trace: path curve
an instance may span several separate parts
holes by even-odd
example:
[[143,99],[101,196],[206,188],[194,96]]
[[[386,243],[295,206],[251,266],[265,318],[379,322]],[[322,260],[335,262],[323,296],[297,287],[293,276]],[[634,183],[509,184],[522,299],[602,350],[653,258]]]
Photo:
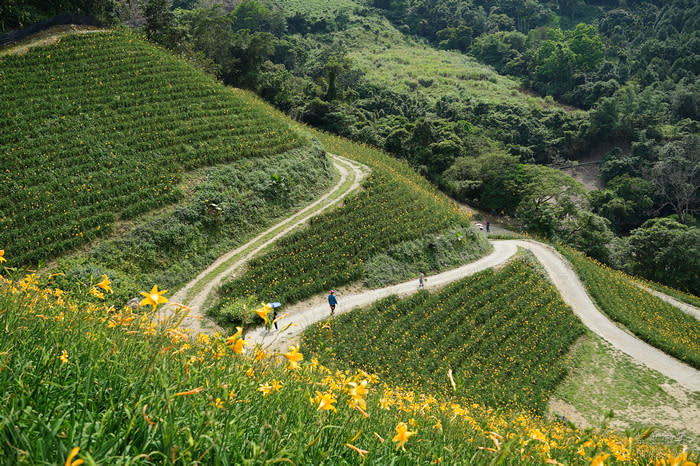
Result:
[[[182,304],[190,309],[188,314],[182,322],[181,327],[190,330],[193,334],[202,333],[211,333],[224,330],[205,317],[202,308],[211,292],[225,280],[230,277],[257,253],[295,228],[339,202],[351,192],[358,188],[362,179],[369,173],[368,167],[333,154],[329,154],[335,167],[340,173],[340,179],[332,189],[312,203],[288,218],[274,225],[245,244],[221,256],[195,278],[177,292],[170,298],[170,302]],[[189,296],[191,290],[227,262],[236,256],[240,256],[236,261],[225,268],[217,272],[215,277],[209,278],[204,287],[193,296]],[[350,177],[352,184],[343,191],[339,192]],[[166,312],[173,312],[173,309],[166,309]],[[269,236],[264,242],[260,241]],[[321,209],[315,209],[320,205]]]
[[[700,391],[700,372],[655,348],[623,330],[599,311],[588,295],[577,274],[563,257],[551,247],[531,240],[504,240],[490,242],[495,247],[492,253],[470,264],[429,277],[428,284],[430,289],[437,288],[478,272],[504,263],[517,252],[519,246],[532,252],[545,269],[564,300],[588,328],[618,349],[667,377],[694,391]],[[249,331],[246,337],[254,345],[259,344],[266,348],[286,350],[288,345],[296,342],[305,328],[313,323],[330,318],[328,304],[324,302],[310,307],[304,311],[281,319],[279,323],[280,331],[270,330],[260,327]],[[417,279],[404,283],[351,295],[340,296],[336,314],[341,314],[359,307],[365,307],[385,297],[392,295],[405,296],[417,292]]]

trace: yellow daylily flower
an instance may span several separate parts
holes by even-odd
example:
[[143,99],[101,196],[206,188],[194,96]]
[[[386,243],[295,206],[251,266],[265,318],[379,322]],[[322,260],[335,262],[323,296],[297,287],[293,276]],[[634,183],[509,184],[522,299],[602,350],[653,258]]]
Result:
[[298,346],[290,346],[290,352],[284,353],[284,357],[290,361],[289,368],[293,370],[300,368],[299,361],[303,360],[303,354],[298,352]]
[[366,404],[364,397],[368,392],[367,387],[367,380],[363,380],[360,384],[353,382],[348,383],[352,388],[348,391],[351,398],[350,403],[351,406],[356,406],[362,409],[363,411],[367,409]]
[[143,292],[140,293],[145,297],[140,303],[141,306],[146,305],[152,305],[154,313],[159,304],[163,304],[168,303],[168,299],[162,295],[168,291],[166,290],[159,291],[156,284],[149,293]]
[[270,384],[264,383],[266,384],[260,384],[257,390],[261,392],[265,397],[271,394],[273,390],[273,388]]
[[113,293],[113,291],[111,287],[111,283],[109,279],[106,274],[102,274],[102,281],[96,284],[96,286],[101,288],[107,292],[109,293]]
[[5,251],[6,250],[2,249],[0,251],[0,263],[7,262],[6,258],[4,257]]
[[80,459],[74,460],[73,459],[78,455],[80,448],[77,446],[72,449],[67,458],[65,464],[65,466],[78,466],[83,464],[84,460]]
[[594,458],[593,458],[590,464],[592,466],[603,466],[610,455],[607,453],[600,453]]
[[63,364],[68,363],[69,361],[66,350],[63,350],[61,355],[57,358],[60,359]]
[[272,307],[268,304],[260,308],[255,311],[257,315],[259,315],[264,321],[266,327],[269,323],[268,314],[272,311]]
[[334,405],[337,401],[333,393],[322,393],[316,390],[316,397],[311,399],[312,404],[316,404],[318,406],[318,410],[331,410],[337,413],[337,410]]
[[662,458],[661,460],[657,460],[655,464],[658,466],[696,466],[696,463],[687,460],[688,451],[684,448],[684,449],[677,457],[670,453],[667,454],[666,458]]
[[404,445],[409,438],[418,432],[414,432],[408,431],[408,425],[404,422],[399,422],[396,428],[396,434],[392,440],[397,443],[396,449],[398,450],[399,446],[403,450],[405,450]]
[[236,354],[241,354],[244,346],[248,344],[248,341],[241,339],[242,333],[242,327],[236,327],[237,331],[235,334],[229,337],[225,341],[226,345],[228,345]]

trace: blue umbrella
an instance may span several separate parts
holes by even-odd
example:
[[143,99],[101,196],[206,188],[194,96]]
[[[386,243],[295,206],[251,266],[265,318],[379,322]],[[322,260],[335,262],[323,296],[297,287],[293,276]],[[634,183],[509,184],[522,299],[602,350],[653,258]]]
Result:
[[282,304],[279,302],[274,302],[269,305],[273,308],[277,308],[281,306]]

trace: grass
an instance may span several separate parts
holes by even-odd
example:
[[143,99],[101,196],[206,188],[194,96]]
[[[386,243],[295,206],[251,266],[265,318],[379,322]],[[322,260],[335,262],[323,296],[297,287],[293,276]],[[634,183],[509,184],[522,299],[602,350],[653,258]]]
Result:
[[[629,458],[643,465],[671,454],[672,450],[636,443],[630,451],[625,438],[606,432],[582,431],[521,412],[495,412],[479,405],[463,405],[450,398],[416,391],[414,386],[388,386],[374,376],[358,371],[330,371],[306,355],[295,370],[283,355],[267,356],[254,348],[240,355],[235,335],[227,342],[220,336],[187,339],[174,321],[159,321],[156,314],[136,314],[107,307],[86,291],[69,297],[52,286],[47,288],[49,277],[6,277],[0,284],[0,392],[2,396],[0,415],[0,455],[12,464],[64,463],[70,457],[85,460],[86,464],[179,464],[183,463],[238,464],[290,463],[299,464],[423,464],[431,462],[483,464],[498,460],[499,464],[540,464],[551,458],[569,464],[587,464],[600,454],[610,455],[609,464]],[[414,435],[398,437],[402,425]],[[288,358],[298,359],[291,350]]]
[[326,17],[358,8],[361,6],[358,2],[351,0],[274,0],[272,3],[284,9],[289,16],[300,13],[308,17]]
[[687,445],[694,450],[700,449],[700,440],[697,427],[693,428],[693,421],[700,409],[700,393],[693,393],[667,378],[645,367],[626,355],[612,348],[607,342],[592,334],[588,333],[581,343],[573,359],[570,374],[555,390],[554,397],[564,400],[573,405],[590,425],[599,425],[611,410],[614,416],[608,422],[612,427],[622,430],[643,430],[653,426],[654,431],[649,441]]
[[[379,374],[398,383],[413,383],[433,393],[449,394],[454,391],[459,399],[475,400],[493,406],[513,406],[541,411],[555,386],[567,372],[567,355],[570,345],[584,332],[580,322],[563,302],[553,286],[542,278],[541,272],[526,259],[517,259],[500,271],[489,270],[452,284],[433,294],[423,291],[405,299],[389,297],[366,309],[342,315],[330,322],[317,324],[304,333],[302,344],[319,356],[328,352],[338,366],[349,366]],[[450,385],[448,370],[454,374],[455,387]]]

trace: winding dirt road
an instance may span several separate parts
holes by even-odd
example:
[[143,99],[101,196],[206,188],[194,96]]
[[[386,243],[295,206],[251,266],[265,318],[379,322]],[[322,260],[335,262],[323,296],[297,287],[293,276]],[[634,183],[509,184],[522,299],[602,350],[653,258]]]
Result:
[[[532,252],[545,269],[564,300],[588,328],[621,351],[693,391],[700,391],[700,372],[655,348],[620,328],[600,312],[589,297],[577,274],[560,254],[552,248],[541,243],[527,240],[505,240],[490,242],[494,247],[493,253],[467,265],[429,277],[428,284],[430,289],[434,289],[486,269],[505,263],[521,247]],[[301,312],[293,312],[279,322],[280,331],[270,330],[260,327],[248,332],[247,336],[253,345],[258,344],[271,349],[286,350],[289,345],[297,343],[303,330],[313,323],[330,318],[328,304],[317,299]],[[338,297],[339,305],[335,314],[341,314],[360,307],[365,307],[385,297],[392,295],[405,296],[417,292],[417,280],[355,294]],[[302,304],[294,306],[296,309],[303,308]]]
[[[577,274],[563,257],[551,247],[531,240],[504,240],[491,242],[494,248],[492,253],[470,264],[429,277],[428,284],[430,289],[436,289],[477,272],[503,264],[517,252],[518,246],[531,251],[543,266],[564,300],[589,329],[626,354],[693,391],[700,391],[700,372],[653,347],[617,326],[598,310],[588,295]],[[340,173],[340,179],[333,189],[296,214],[265,231],[249,242],[219,258],[197,277],[173,296],[170,301],[187,305],[191,309],[189,314],[181,326],[190,330],[193,334],[224,331],[203,316],[203,307],[214,288],[243,268],[249,259],[279,238],[329,207],[337,203],[356,188],[369,171],[366,167],[338,156],[332,155],[333,162]],[[330,318],[329,309],[324,297],[317,296],[307,301],[290,306],[279,323],[280,331],[259,327],[248,332],[246,338],[254,345],[258,344],[269,349],[286,350],[290,344],[297,344],[304,329],[313,323]],[[370,304],[391,295],[407,296],[417,291],[417,279],[388,287],[339,296],[338,315]],[[697,308],[680,303],[665,295],[655,292],[663,299],[696,316]]]
[[189,330],[194,334],[201,333],[212,333],[223,330],[210,320],[205,318],[203,307],[212,291],[225,280],[241,270],[245,263],[257,253],[311,218],[339,202],[351,192],[360,187],[361,180],[369,173],[369,169],[365,166],[336,155],[329,154],[333,161],[334,165],[340,174],[340,178],[336,184],[331,190],[309,205],[292,216],[273,226],[242,246],[221,256],[195,278],[170,298],[170,302],[186,305],[190,310],[188,315],[180,325]]

